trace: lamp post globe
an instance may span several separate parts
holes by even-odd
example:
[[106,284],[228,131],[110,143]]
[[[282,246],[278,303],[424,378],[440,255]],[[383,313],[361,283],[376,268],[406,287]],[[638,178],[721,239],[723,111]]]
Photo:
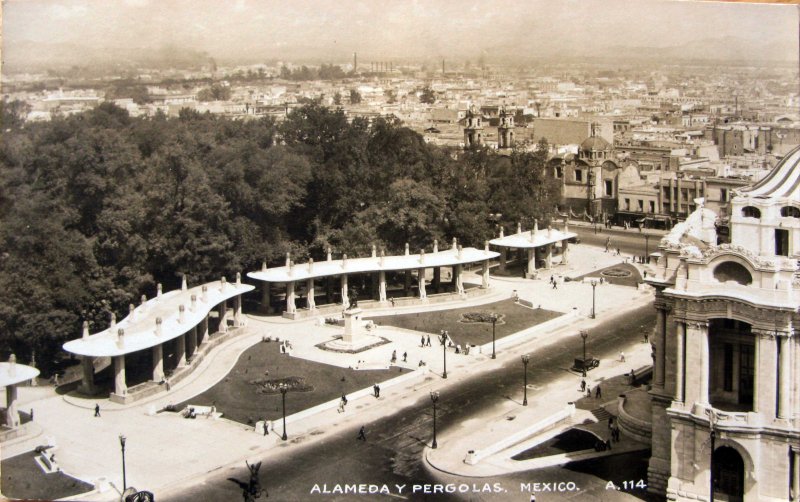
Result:
[[528,405],[527,398],[527,367],[530,360],[530,355],[526,354],[521,357],[524,367],[524,387],[523,385],[524,392],[523,405],[526,406]]
[[433,406],[433,433],[432,448],[435,449],[439,446],[437,444],[436,433],[436,404],[439,398],[439,392],[437,391],[430,392],[430,396]]
[[596,318],[595,295],[596,289],[596,287],[598,283],[596,280],[592,280],[590,283],[592,287],[592,301],[591,318],[594,319]]

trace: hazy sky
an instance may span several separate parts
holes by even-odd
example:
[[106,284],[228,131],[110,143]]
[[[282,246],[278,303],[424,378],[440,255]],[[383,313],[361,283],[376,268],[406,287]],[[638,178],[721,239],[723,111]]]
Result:
[[221,57],[246,53],[280,53],[282,48],[310,47],[332,55],[357,51],[366,58],[436,56],[464,57],[484,49],[519,46],[525,50],[565,48],[572,51],[595,51],[599,47],[622,45],[665,47],[712,38],[729,37],[743,38],[758,46],[779,44],[797,58],[798,14],[797,6],[755,5],[703,2],[632,0],[190,0],[4,0],[4,48],[10,52],[18,42],[66,42],[95,47],[157,47],[173,45],[207,51],[213,56]]

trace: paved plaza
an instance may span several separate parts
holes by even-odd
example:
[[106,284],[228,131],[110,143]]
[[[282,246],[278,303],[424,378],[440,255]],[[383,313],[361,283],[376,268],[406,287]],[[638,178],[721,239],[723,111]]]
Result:
[[[560,337],[577,335],[580,329],[590,329],[599,321],[591,318],[592,286],[588,282],[569,281],[560,283],[556,291],[548,281],[551,271],[554,276],[578,277],[622,262],[626,257],[613,255],[593,246],[570,246],[570,263],[540,274],[540,280],[492,277],[490,290],[483,296],[446,304],[399,307],[370,310],[369,317],[379,322],[382,316],[479,306],[509,299],[515,291],[524,303],[563,314],[504,338],[498,346],[498,358],[493,361],[485,350],[465,356],[447,353],[448,380],[441,379],[442,357],[434,338],[434,348],[421,348],[419,332],[379,325],[374,332],[390,342],[365,352],[350,354],[321,350],[317,345],[335,336],[340,328],[327,326],[318,319],[294,320],[272,317],[249,316],[247,326],[211,352],[192,374],[163,393],[129,405],[54,393],[51,387],[20,387],[20,410],[35,409],[35,422],[28,427],[28,435],[2,444],[3,460],[32,450],[38,445],[53,443],[58,446],[59,465],[64,472],[97,486],[100,490],[74,498],[81,500],[116,500],[122,484],[118,435],[124,434],[127,438],[126,456],[128,485],[164,494],[223,466],[238,466],[260,455],[286,455],[292,448],[315,443],[335,426],[346,430],[428,398],[428,393],[486,372]],[[289,341],[291,353],[282,355],[345,368],[388,369],[392,352],[408,354],[408,363],[396,362],[411,371],[401,377],[381,384],[383,399],[374,399],[370,387],[353,395],[345,413],[338,413],[334,402],[324,403],[307,413],[301,412],[292,417],[288,448],[274,432],[267,436],[255,432],[253,426],[228,420],[205,418],[187,420],[174,413],[155,413],[170,404],[188,402],[226,378],[246,350],[261,342],[267,336]],[[508,409],[485,410],[470,426],[485,429],[483,443],[470,448],[483,448],[518,431],[523,422],[535,420],[543,407],[535,404],[556,400],[561,404],[578,398],[575,375],[565,374],[564,383],[537,390],[523,420],[505,420]],[[598,320],[623,315],[627,309],[653,302],[651,290],[605,284],[597,287],[595,301]],[[485,471],[464,471],[462,435],[457,428],[441,432],[438,453],[427,456],[434,466],[468,477]],[[631,362],[624,364],[605,364],[591,373],[591,379],[608,378],[628,370],[628,365],[643,366],[649,362],[649,349],[642,344],[630,350]],[[498,457],[472,467],[479,469],[510,469],[508,461]],[[95,404],[99,404],[101,417],[93,417]],[[478,282],[480,278],[465,276],[466,281]],[[461,462],[457,469],[449,464]]]

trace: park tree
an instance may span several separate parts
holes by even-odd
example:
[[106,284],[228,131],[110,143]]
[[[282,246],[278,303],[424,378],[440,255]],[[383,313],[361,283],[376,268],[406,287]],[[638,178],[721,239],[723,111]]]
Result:
[[429,86],[425,86],[421,91],[419,99],[421,103],[428,104],[432,104],[436,102],[436,97],[434,92]]
[[362,99],[362,97],[358,90],[354,89],[351,89],[349,95],[350,104],[357,104],[361,103]]

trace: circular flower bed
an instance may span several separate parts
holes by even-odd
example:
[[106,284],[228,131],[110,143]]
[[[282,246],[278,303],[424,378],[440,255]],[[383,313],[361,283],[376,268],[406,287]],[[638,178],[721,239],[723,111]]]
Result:
[[[459,322],[464,323],[492,323],[492,314],[490,313],[472,312],[462,314]],[[504,314],[495,314],[497,318],[497,323],[503,323]]]
[[276,394],[280,392],[280,385],[285,384],[290,392],[304,392],[313,391],[314,387],[306,383],[303,377],[290,376],[285,378],[271,380],[264,378],[262,379],[250,380],[249,383],[257,386],[257,393],[262,394]]
[[629,277],[632,275],[630,271],[622,268],[615,267],[601,271],[601,275],[609,277],[614,277],[618,278],[625,277]]

